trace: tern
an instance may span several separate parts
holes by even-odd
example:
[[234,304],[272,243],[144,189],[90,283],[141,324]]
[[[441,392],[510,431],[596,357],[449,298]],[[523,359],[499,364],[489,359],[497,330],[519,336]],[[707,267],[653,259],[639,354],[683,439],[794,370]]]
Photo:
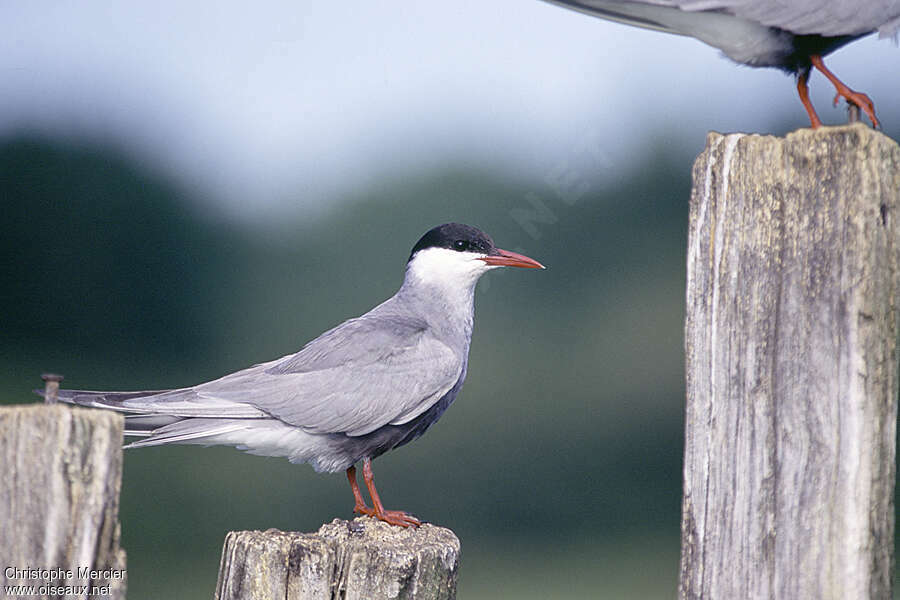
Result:
[[[530,257],[497,248],[490,237],[475,227],[451,222],[431,229],[415,244],[408,259],[403,283],[395,295],[361,316],[346,321],[306,344],[299,352],[188,388],[134,392],[59,390],[58,400],[125,413],[125,435],[143,438],[124,447],[131,448],[171,444],[230,445],[255,455],[287,457],[292,463],[309,463],[318,472],[346,472],[355,500],[354,511],[402,527],[421,525],[417,518],[405,512],[385,509],[376,489],[371,464],[377,456],[415,440],[436,422],[458,395],[465,379],[474,317],[474,290],[481,275],[498,267],[545,268]],[[367,505],[358,486],[355,466],[360,460],[372,507]]]
[[546,0],[553,3],[601,18],[644,28],[693,37],[720,50],[734,62],[754,67],[774,67],[796,75],[798,93],[814,129],[822,124],[810,101],[807,83],[813,66],[830,80],[836,89],[835,105],[841,96],[865,112],[875,127],[879,126],[873,103],[865,94],[852,90],[825,67],[822,57],[853,41],[877,31],[881,37],[896,36],[900,23],[900,0]]

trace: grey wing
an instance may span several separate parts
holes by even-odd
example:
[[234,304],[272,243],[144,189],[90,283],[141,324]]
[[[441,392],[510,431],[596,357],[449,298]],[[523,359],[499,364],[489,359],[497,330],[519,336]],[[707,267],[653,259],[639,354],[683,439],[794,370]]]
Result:
[[405,423],[427,410],[450,390],[461,375],[464,358],[432,335],[424,322],[399,316],[370,314],[346,322],[309,343],[298,353],[192,388],[202,402],[245,404],[312,433],[344,433],[354,436],[366,434],[384,425]]
[[892,35],[900,24],[900,0],[793,0],[789,1],[779,0],[673,0],[679,7],[687,11],[708,10],[721,10],[739,17],[799,34],[816,34],[826,36],[860,35],[879,30],[885,35]]
[[[770,27],[745,18],[741,18],[724,9],[709,10],[693,9],[688,0],[546,0],[552,3],[607,20],[662,32],[693,37],[711,46],[718,48],[735,61],[748,64],[758,64],[762,55],[783,53],[785,44]],[[716,0],[723,3],[729,0]]]
[[603,19],[652,30],[681,35],[691,35],[670,21],[679,18],[677,7],[668,2],[652,0],[643,1],[595,0],[545,0],[548,2]]
[[860,35],[879,30],[883,36],[894,35],[900,26],[900,0],[652,0],[550,0],[601,17],[647,28],[676,33],[686,33],[685,28],[674,18],[665,11],[655,12],[660,8],[673,8],[688,12],[720,12],[770,27],[775,27],[800,35],[815,34],[827,36]]
[[816,34],[826,36],[861,35],[877,30],[884,36],[894,35],[900,27],[900,0],[860,0],[854,3],[843,0],[795,0],[788,2],[781,0],[547,0],[554,3],[609,20],[645,28],[685,35],[694,35],[691,24],[682,22],[678,15],[670,13],[671,8],[686,12],[724,13],[769,27],[775,27],[801,35]]

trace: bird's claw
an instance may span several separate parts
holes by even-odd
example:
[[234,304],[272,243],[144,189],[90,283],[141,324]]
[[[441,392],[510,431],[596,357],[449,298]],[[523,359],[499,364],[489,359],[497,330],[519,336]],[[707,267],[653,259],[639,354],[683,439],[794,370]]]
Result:
[[385,510],[383,516],[377,518],[390,524],[405,527],[411,526],[415,528],[419,527],[422,523],[418,518],[403,511]]
[[381,511],[365,505],[357,505],[353,508],[355,513],[376,518],[389,524],[406,528],[411,526],[415,528],[423,524],[419,519],[403,511],[385,509]]

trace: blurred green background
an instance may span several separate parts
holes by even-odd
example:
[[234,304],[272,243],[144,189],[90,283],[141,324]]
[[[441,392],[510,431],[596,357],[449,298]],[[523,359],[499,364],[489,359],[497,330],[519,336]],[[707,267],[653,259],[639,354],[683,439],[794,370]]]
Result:
[[[690,164],[696,151],[658,140],[641,163],[653,167],[622,174],[583,174],[565,184],[514,180],[468,167],[453,167],[377,182],[345,200],[328,216],[256,226],[223,221],[200,199],[107,148],[19,136],[0,143],[0,195],[4,200],[2,299],[2,402],[31,402],[42,371],[64,373],[66,388],[139,389],[189,385],[294,351],[326,328],[366,310],[396,291],[410,247],[427,228],[450,219],[476,224],[492,234],[499,245],[528,253],[549,266],[545,272],[493,272],[480,282],[469,376],[461,397],[427,436],[376,461],[376,473],[386,503],[456,531],[463,543],[459,598],[674,597],[677,573],[682,448],[684,255]],[[165,447],[126,452],[121,505],[122,543],[128,552],[129,598],[195,598],[212,596],[223,537],[228,530],[277,528],[308,531],[335,517],[351,518],[352,498],[343,475],[321,475],[279,459],[249,456],[229,448]]]

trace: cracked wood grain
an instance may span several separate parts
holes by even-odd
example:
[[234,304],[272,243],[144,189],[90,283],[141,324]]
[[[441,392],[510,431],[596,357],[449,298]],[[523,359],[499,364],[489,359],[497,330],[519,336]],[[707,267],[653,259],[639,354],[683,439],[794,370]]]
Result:
[[706,148],[695,163],[690,213],[685,336],[687,392],[680,594],[680,598],[891,599],[894,526],[895,441],[897,414],[897,311],[900,256],[900,147],[886,136],[860,125],[797,131],[785,137],[709,134]]
[[460,545],[452,531],[429,524],[416,528],[403,529],[366,517],[361,517],[350,522],[337,519],[322,526],[317,533],[284,532],[272,529],[265,531],[232,531],[225,538],[216,593],[216,600],[268,600],[275,598],[290,600],[383,600],[394,599],[419,600],[449,600],[455,598]]
[[[120,529],[118,514],[122,467],[123,418],[113,412],[57,405],[32,404],[0,407],[0,462],[3,466],[0,486],[0,586],[36,586],[35,595],[79,598],[98,597],[123,599],[126,590],[125,551],[119,547]],[[42,585],[65,589],[60,593],[38,593]],[[49,575],[42,570],[69,570],[70,576]]]

